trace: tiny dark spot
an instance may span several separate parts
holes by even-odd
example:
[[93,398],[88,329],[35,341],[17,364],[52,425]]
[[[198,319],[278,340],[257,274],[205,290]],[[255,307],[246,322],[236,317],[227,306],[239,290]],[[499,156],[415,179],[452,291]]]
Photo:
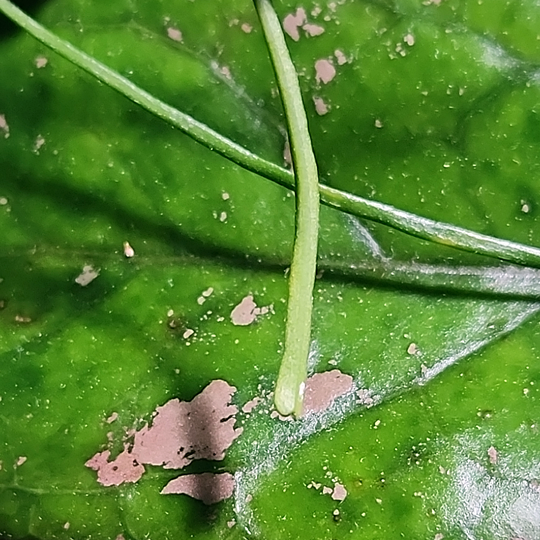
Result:
[[112,470],[116,472],[118,470],[118,466],[114,466],[113,465]]

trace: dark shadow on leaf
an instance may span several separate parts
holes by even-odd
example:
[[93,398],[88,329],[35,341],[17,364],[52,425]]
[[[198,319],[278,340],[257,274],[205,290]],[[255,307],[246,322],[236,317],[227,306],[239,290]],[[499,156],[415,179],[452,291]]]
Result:
[[[25,32],[21,28],[5,16],[0,14],[0,42],[4,41],[14,36],[20,32]],[[33,17],[35,17],[39,10],[46,4],[47,0],[13,0],[13,3],[26,13]]]

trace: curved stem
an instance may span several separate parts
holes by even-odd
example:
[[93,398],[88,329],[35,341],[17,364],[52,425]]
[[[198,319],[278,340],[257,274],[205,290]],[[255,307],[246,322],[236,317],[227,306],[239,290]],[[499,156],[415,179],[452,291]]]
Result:
[[296,232],[289,277],[289,290],[284,353],[277,380],[274,399],[276,408],[280,414],[301,416],[302,412],[304,386],[307,375],[307,365],[311,339],[311,321],[313,298],[313,289],[316,273],[320,201],[318,186],[318,173],[309,133],[307,120],[296,71],[289,54],[279,20],[269,0],[254,0],[264,33],[275,72],[287,122],[296,181]]
[[[295,189],[294,176],[291,172],[254,154],[203,124],[156,98],[116,72],[47,30],[7,0],[0,0],[0,11],[49,48],[151,113],[167,122],[198,142],[244,168],[290,189]],[[370,200],[320,184],[319,185],[320,201],[329,206],[358,217],[378,222],[415,237],[470,252],[522,265],[540,267],[540,249],[514,242],[495,238],[449,224],[422,217],[396,208],[390,205]]]

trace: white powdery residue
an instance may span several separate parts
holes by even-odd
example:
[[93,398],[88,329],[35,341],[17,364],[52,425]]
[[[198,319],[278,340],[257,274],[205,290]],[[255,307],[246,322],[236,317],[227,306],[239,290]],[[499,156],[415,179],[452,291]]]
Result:
[[325,102],[323,98],[319,97],[313,97],[313,100],[317,114],[321,116],[326,115],[329,111],[329,107]]
[[299,41],[300,37],[299,28],[300,27],[307,23],[306,11],[302,8],[298,8],[295,14],[290,14],[285,17],[283,21],[283,27],[286,33],[295,41]]
[[39,56],[35,58],[35,61],[34,61],[37,68],[40,69],[44,68],[48,63],[48,59],[46,57],[42,56]]
[[337,61],[338,65],[344,65],[347,61],[347,59],[345,55],[341,50],[337,49],[334,51],[334,55]]
[[306,33],[308,36],[313,37],[318,36],[324,33],[325,30],[322,26],[314,24],[307,23],[302,26],[302,28]]
[[39,134],[34,143],[33,151],[39,154],[39,151],[45,143],[45,138],[40,135]]
[[315,77],[317,82],[320,83],[327,84],[333,80],[336,75],[336,70],[334,66],[330,60],[326,59],[320,59],[315,62],[315,69],[316,73]]
[[219,72],[227,79],[230,80],[232,80],[232,75],[229,67],[225,66],[223,66],[219,68]]
[[4,114],[0,114],[0,129],[4,134],[4,138],[8,138],[10,134],[10,130],[6,118]]
[[85,265],[80,275],[75,278],[75,282],[81,286],[86,286],[94,280],[99,276],[99,269],[95,269],[90,265]]
[[126,258],[130,258],[134,257],[135,253],[134,249],[132,247],[129,243],[130,242],[125,241],[124,243],[123,241],[123,251],[124,255]]
[[329,371],[315,374],[307,379],[305,388],[304,405],[303,414],[322,412],[330,407],[337,398],[351,392],[353,388],[353,378],[349,375],[347,375],[336,369]]
[[284,143],[283,154],[283,158],[284,162],[288,167],[292,167],[292,157],[290,145],[290,144],[287,138]]
[[262,402],[262,398],[258,396],[257,396],[252,399],[243,405],[242,410],[243,413],[248,414],[252,412],[258,404]]
[[200,500],[207,505],[211,505],[231,497],[234,493],[235,483],[234,477],[229,473],[204,473],[200,474],[195,474],[183,475],[172,480],[162,489],[161,494],[185,494],[195,499]]
[[341,484],[340,483],[336,483],[333,490],[331,497],[333,500],[338,501],[343,501],[347,497],[348,493],[347,489]]
[[181,31],[178,29],[174,27],[168,27],[167,30],[167,34],[170,39],[174,41],[181,42],[183,41],[183,37]]
[[214,291],[213,287],[210,287],[201,293],[203,297],[207,298],[211,296],[212,295]]
[[412,47],[415,43],[415,39],[413,35],[410,32],[403,37],[403,41],[408,45]]
[[193,329],[189,329],[189,328],[185,330],[182,337],[185,339],[188,339],[195,333]]
[[[104,486],[116,486],[126,483],[137,482],[145,472],[145,465],[162,466],[166,469],[182,469],[195,460],[223,460],[229,447],[241,435],[243,428],[235,428],[237,407],[230,402],[236,389],[222,380],[214,380],[189,402],[172,399],[162,406],[156,408],[151,424],[147,424],[137,431],[125,433],[125,438],[134,437],[133,443],[124,445],[124,451],[111,461],[109,450],[97,453],[84,464],[97,472],[97,481]],[[192,485],[207,485],[203,492],[215,493],[207,483],[213,479],[206,478],[202,475],[193,475]],[[230,493],[230,481],[226,481],[223,489],[218,490],[218,494]],[[178,493],[176,482],[162,493]],[[209,505],[225,496],[215,500],[213,495],[204,498]]]
[[106,420],[107,423],[109,424],[117,420],[119,415],[118,414],[117,412],[113,412]]
[[230,315],[231,320],[234,325],[241,326],[246,326],[251,324],[256,320],[258,316],[267,314],[273,310],[273,305],[258,307],[254,300],[253,295],[247,295],[233,310]]
[[497,464],[498,460],[498,452],[495,447],[491,446],[487,451],[487,452],[489,459],[490,464],[494,465]]
[[38,135],[34,143],[33,151],[36,153],[39,153],[39,151],[45,143],[45,138],[40,135]]

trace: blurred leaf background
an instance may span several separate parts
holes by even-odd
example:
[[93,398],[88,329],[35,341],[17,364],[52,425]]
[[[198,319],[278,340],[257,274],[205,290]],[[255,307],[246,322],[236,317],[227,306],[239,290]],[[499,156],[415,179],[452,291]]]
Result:
[[[109,538],[141,539],[216,538],[532,539],[540,537],[539,344],[536,303],[423,291],[321,274],[316,284],[311,373],[337,368],[354,377],[355,388],[374,399],[370,408],[349,394],[325,413],[292,424],[269,417],[270,398],[281,356],[287,286],[286,276],[294,230],[294,201],[290,193],[208,151],[91,78],[1,19],[0,61],[0,531],[2,539]],[[300,77],[321,178],[325,183],[435,219],[525,243],[540,245],[537,193],[540,141],[539,41],[540,9],[535,1],[471,0],[339,0],[303,3],[275,2],[281,20],[303,8],[307,17],[289,43]],[[249,0],[167,2],[51,0],[33,8],[40,22],[149,91],[267,159],[284,164],[285,126],[277,90],[254,8]],[[209,508],[185,496],[163,496],[158,493],[174,473],[152,467],[138,483],[102,488],[84,461],[106,446],[111,430],[119,453],[124,432],[150,420],[155,407],[174,397],[189,401],[216,377],[234,384],[239,407],[258,394],[265,400],[253,413],[238,416],[244,431],[223,462],[194,463],[186,472],[230,471],[238,482],[234,498]],[[448,264],[488,264],[488,260],[439,247],[325,208],[322,212],[320,261],[415,260]],[[273,305],[273,311],[246,328],[232,325],[230,311],[251,293],[259,306]],[[344,502],[335,501],[311,484],[333,487],[337,481],[349,491]],[[318,60],[331,62],[336,76],[326,84],[316,78]],[[100,272],[85,288],[74,281],[87,264]],[[125,259],[122,246],[128,240],[136,257]],[[313,37],[307,24],[325,31]],[[119,419],[110,425],[105,421],[115,411]]]

